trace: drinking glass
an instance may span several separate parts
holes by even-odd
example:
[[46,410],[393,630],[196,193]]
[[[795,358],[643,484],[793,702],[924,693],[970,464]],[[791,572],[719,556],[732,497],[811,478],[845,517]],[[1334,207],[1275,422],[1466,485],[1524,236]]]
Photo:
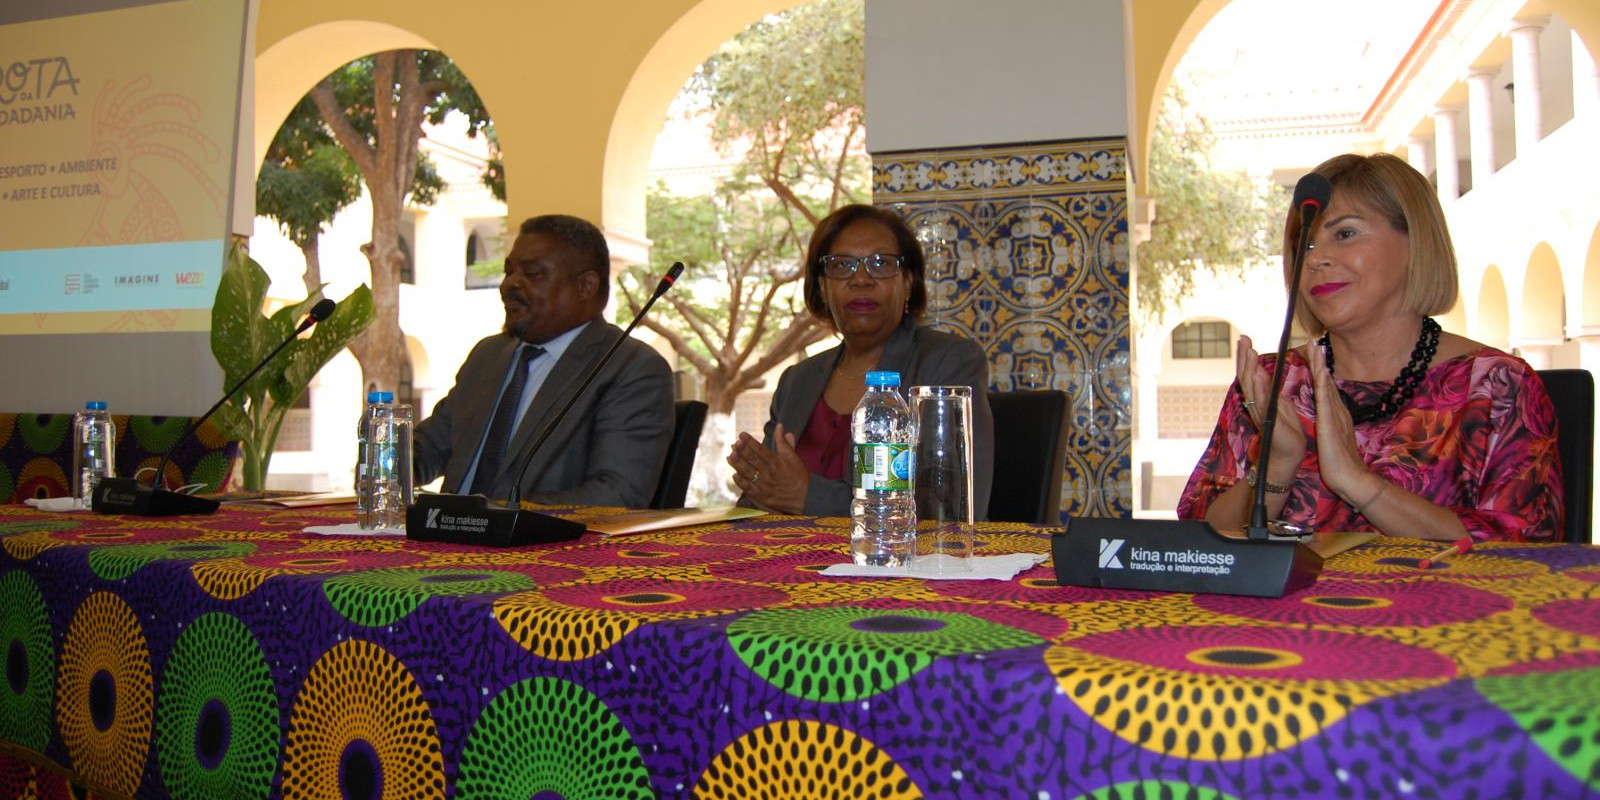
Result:
[[970,571],[973,547],[972,424],[972,402],[970,386],[915,386],[910,389],[913,418],[919,427],[914,463],[915,506],[918,517],[915,571],[939,574]]

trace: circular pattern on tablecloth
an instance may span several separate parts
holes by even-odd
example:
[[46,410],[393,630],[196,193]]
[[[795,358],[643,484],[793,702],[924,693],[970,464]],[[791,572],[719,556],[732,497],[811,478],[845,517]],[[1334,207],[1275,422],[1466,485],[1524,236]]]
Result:
[[1376,698],[1446,682],[1458,675],[1455,663],[1434,652],[1373,637],[1322,630],[1193,626],[1132,629],[1093,634],[1045,650],[1045,660],[1067,697],[1101,725],[1123,739],[1153,751],[1180,758],[1228,760],[1260,756],[1291,747],[1344,718],[1354,708]]
[[[808,549],[798,552],[789,552],[741,562],[708,565],[707,572],[714,577],[721,579],[762,583],[809,584],[818,582],[818,573],[832,564],[850,563],[850,555],[835,550]],[[840,582],[829,584],[830,588],[849,590],[859,582]]]
[[72,495],[72,485],[66,473],[58,463],[49,457],[39,457],[30,460],[24,464],[17,478],[16,492],[19,499],[65,497]]
[[1431,627],[1479,619],[1514,608],[1512,599],[1488,591],[1442,581],[1420,584],[1409,582],[1382,582],[1323,579],[1306,589],[1277,599],[1219,595],[1197,595],[1192,599],[1196,606],[1214,613],[1295,625],[1327,625],[1373,627],[1416,626]]
[[398,567],[416,564],[425,559],[423,555],[396,551],[298,549],[290,552],[258,553],[235,559],[220,559],[197,562],[191,566],[191,571],[201,589],[217,599],[232,600],[244,596],[273,576],[316,574]]
[[0,500],[9,500],[13,495],[17,488],[16,481],[9,466],[4,463],[0,463]]
[[[959,598],[935,600],[883,597],[848,601],[851,605],[873,610],[886,611],[913,608],[936,612],[963,614],[1026,632],[1045,640],[1055,639],[1075,626],[1071,615],[1036,607],[1032,608],[1005,604],[968,601]],[[818,605],[837,606],[837,601]]]
[[908,800],[924,796],[905,771],[869,739],[837,726],[813,720],[781,720],[763,726],[740,737],[723,749],[701,775],[689,796],[696,798],[807,798],[813,800],[852,800],[869,797],[884,800]]
[[1057,581],[1053,567],[1046,563],[1025,570],[1017,578],[1007,581],[983,580],[942,580],[928,581],[928,590],[940,596],[992,602],[1013,602],[1059,604],[1101,599],[1106,596],[1105,590],[1065,585]]
[[368,627],[386,626],[405,618],[430,597],[459,597],[524,591],[537,585],[532,578],[516,572],[460,566],[449,568],[393,568],[369,570],[330,578],[323,582],[324,593],[336,611],[350,621]]
[[1559,629],[1600,638],[1600,598],[1558,600],[1544,604],[1532,609],[1532,615],[1541,622]]
[[153,690],[148,645],[134,612],[120,597],[101,590],[86,597],[73,616],[62,647],[57,685],[56,724],[71,759],[71,767],[88,783],[131,796],[140,784],[152,732]]
[[1595,583],[1600,584],[1600,566],[1586,566],[1569,569],[1562,572],[1563,576],[1590,583]]
[[279,753],[279,710],[273,680],[260,645],[243,623],[231,615],[219,612],[202,615],[186,627],[173,646],[163,673],[157,711],[157,759],[167,791],[174,797],[266,797],[270,792]]
[[748,558],[758,552],[749,547],[721,545],[685,544],[666,545],[653,541],[620,541],[611,540],[542,554],[541,560],[547,563],[568,565],[585,568],[610,568],[638,566],[650,569],[705,565],[733,562]]
[[145,565],[159,561],[188,561],[219,558],[235,558],[251,554],[258,548],[255,543],[220,540],[210,541],[190,541],[102,546],[88,554],[88,562],[92,571],[104,580],[117,581],[132,575]]
[[1336,559],[1330,559],[1323,569],[1322,578],[1382,578],[1426,576],[1484,579],[1512,579],[1547,574],[1550,568],[1536,561],[1494,557],[1491,549],[1481,549],[1452,557],[1443,562],[1432,564],[1428,570],[1420,570],[1418,561],[1439,552],[1442,543],[1390,544],[1380,548],[1359,548],[1343,553]]
[[1072,800],[1240,800],[1236,796],[1213,788],[1174,781],[1146,780],[1126,782],[1103,787],[1077,796]]
[[4,683],[0,685],[0,740],[11,742],[37,752],[43,752],[50,738],[55,662],[48,611],[43,596],[33,579],[26,572],[15,570],[0,577],[0,654],[4,659]]
[[17,418],[17,430],[26,444],[35,453],[48,454],[53,452],[62,445],[72,428],[73,414],[20,414]]
[[532,678],[515,684],[496,695],[474,723],[461,754],[454,795],[461,800],[477,798],[521,798],[558,797],[568,800],[655,797],[641,754],[620,719],[592,693],[574,683],[557,678]]
[[1510,715],[1543,752],[1576,778],[1593,786],[1600,785],[1600,667],[1556,672],[1534,672],[1512,675],[1479,677],[1475,681],[1475,687],[1483,696]]
[[165,453],[174,446],[185,429],[190,422],[190,418],[181,416],[147,416],[142,415],[132,417],[129,425],[133,438],[144,450],[155,453]]
[[757,528],[747,529],[751,522],[744,522],[739,529],[709,531],[699,534],[698,538],[702,543],[736,545],[812,547],[818,546],[843,548],[840,552],[848,552],[848,534],[841,536],[838,531],[824,531],[809,527]]
[[1042,639],[1027,632],[965,614],[930,611],[921,608],[881,609],[844,606],[827,608],[783,608],[752,612],[730,622],[726,633],[729,644],[745,666],[768,683],[796,697],[818,702],[843,702],[874,696],[904,683],[942,656],[993,651],[1040,644]]
[[691,581],[620,579],[550,587],[499,598],[494,605],[494,617],[512,638],[533,654],[551,660],[568,661],[585,659],[607,649],[647,622],[669,619],[688,619],[774,605],[788,600],[790,595],[777,588],[721,581]]
[[281,772],[281,789],[284,799],[342,797],[351,800],[376,800],[381,797],[442,798],[445,793],[444,768],[436,722],[408,668],[376,643],[349,639],[332,647],[312,666],[291,707]]

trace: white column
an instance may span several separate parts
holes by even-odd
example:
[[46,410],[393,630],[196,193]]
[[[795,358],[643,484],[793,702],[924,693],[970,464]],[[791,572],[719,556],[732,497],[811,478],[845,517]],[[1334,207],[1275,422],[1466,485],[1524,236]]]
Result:
[[1434,110],[1433,116],[1435,131],[1434,143],[1435,147],[1436,176],[1435,183],[1441,200],[1447,202],[1458,197],[1460,193],[1456,139],[1456,134],[1458,111],[1452,108],[1439,107]]
[[1512,45],[1513,105],[1516,148],[1518,155],[1530,153],[1532,147],[1544,136],[1542,116],[1542,80],[1540,70],[1539,36],[1549,19],[1515,20],[1509,33]]
[[1425,177],[1433,170],[1428,149],[1429,145],[1427,137],[1421,136],[1413,136],[1408,140],[1406,152],[1408,163]]
[[1473,189],[1485,186],[1496,169],[1495,158],[1496,145],[1493,126],[1493,83],[1497,70],[1479,70],[1470,71],[1467,80],[1469,128],[1469,156]]
[[1574,117],[1577,118],[1600,113],[1600,68],[1577,32],[1573,31],[1571,35],[1572,40],[1573,98]]

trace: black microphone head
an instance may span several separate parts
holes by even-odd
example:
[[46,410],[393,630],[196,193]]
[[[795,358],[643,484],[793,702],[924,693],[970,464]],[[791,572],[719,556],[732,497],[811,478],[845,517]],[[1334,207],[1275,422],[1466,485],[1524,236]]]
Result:
[[674,263],[667,274],[667,277],[674,282],[681,276],[685,269],[684,265],[681,261]]
[[309,318],[312,322],[320,322],[324,320],[332,314],[336,307],[336,303],[330,299],[324,298],[314,305],[308,314]]
[[1331,184],[1327,178],[1319,173],[1313,172],[1307,174],[1298,181],[1295,188],[1293,198],[1293,207],[1303,209],[1309,204],[1318,212],[1325,208],[1330,199],[1332,190]]

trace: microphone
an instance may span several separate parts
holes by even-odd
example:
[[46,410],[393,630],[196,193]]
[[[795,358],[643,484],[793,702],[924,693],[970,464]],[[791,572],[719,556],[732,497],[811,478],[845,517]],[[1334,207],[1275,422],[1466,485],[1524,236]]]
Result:
[[140,485],[134,477],[104,478],[97,484],[91,499],[91,506],[94,511],[105,514],[120,513],[154,517],[193,514],[207,514],[215,512],[219,505],[217,500],[170,491],[165,488],[164,471],[174,449],[217,411],[282,351],[302,333],[332,314],[337,304],[331,299],[323,298],[310,309],[305,320],[282,342],[231,388],[206,412],[192,421],[162,456],[150,485]]
[[491,507],[487,499],[479,495],[439,494],[419,495],[407,510],[406,534],[409,539],[504,547],[560,542],[578,538],[587,528],[581,523],[520,508],[522,487],[535,456],[619,348],[644,318],[655,302],[673,286],[684,270],[683,262],[675,262],[658,283],[653,293],[624,331],[589,369],[583,380],[554,415],[548,420],[524,455],[516,463],[512,493],[504,507]]
[[1085,517],[1072,518],[1065,530],[1052,536],[1052,557],[1059,584],[1124,589],[1280,597],[1287,591],[1312,585],[1321,571],[1323,559],[1291,525],[1265,522],[1265,475],[1283,375],[1283,365],[1312,223],[1330,199],[1331,186],[1324,176],[1312,172],[1297,184],[1293,202],[1300,214],[1301,234],[1292,265],[1288,308],[1279,344],[1270,401],[1266,412],[1255,499],[1247,529],[1219,532],[1204,520],[1155,520]]
[[1294,531],[1280,523],[1269,524],[1267,520],[1266,503],[1267,472],[1276,424],[1290,333],[1298,301],[1298,292],[1304,264],[1313,236],[1312,225],[1331,197],[1332,187],[1326,176],[1313,172],[1298,180],[1292,202],[1299,213],[1300,225],[1289,284],[1287,308],[1276,353],[1272,382],[1261,435],[1260,455],[1256,468],[1257,477],[1249,524],[1246,530],[1247,537],[1254,540],[1267,539],[1275,533],[1294,535]]

